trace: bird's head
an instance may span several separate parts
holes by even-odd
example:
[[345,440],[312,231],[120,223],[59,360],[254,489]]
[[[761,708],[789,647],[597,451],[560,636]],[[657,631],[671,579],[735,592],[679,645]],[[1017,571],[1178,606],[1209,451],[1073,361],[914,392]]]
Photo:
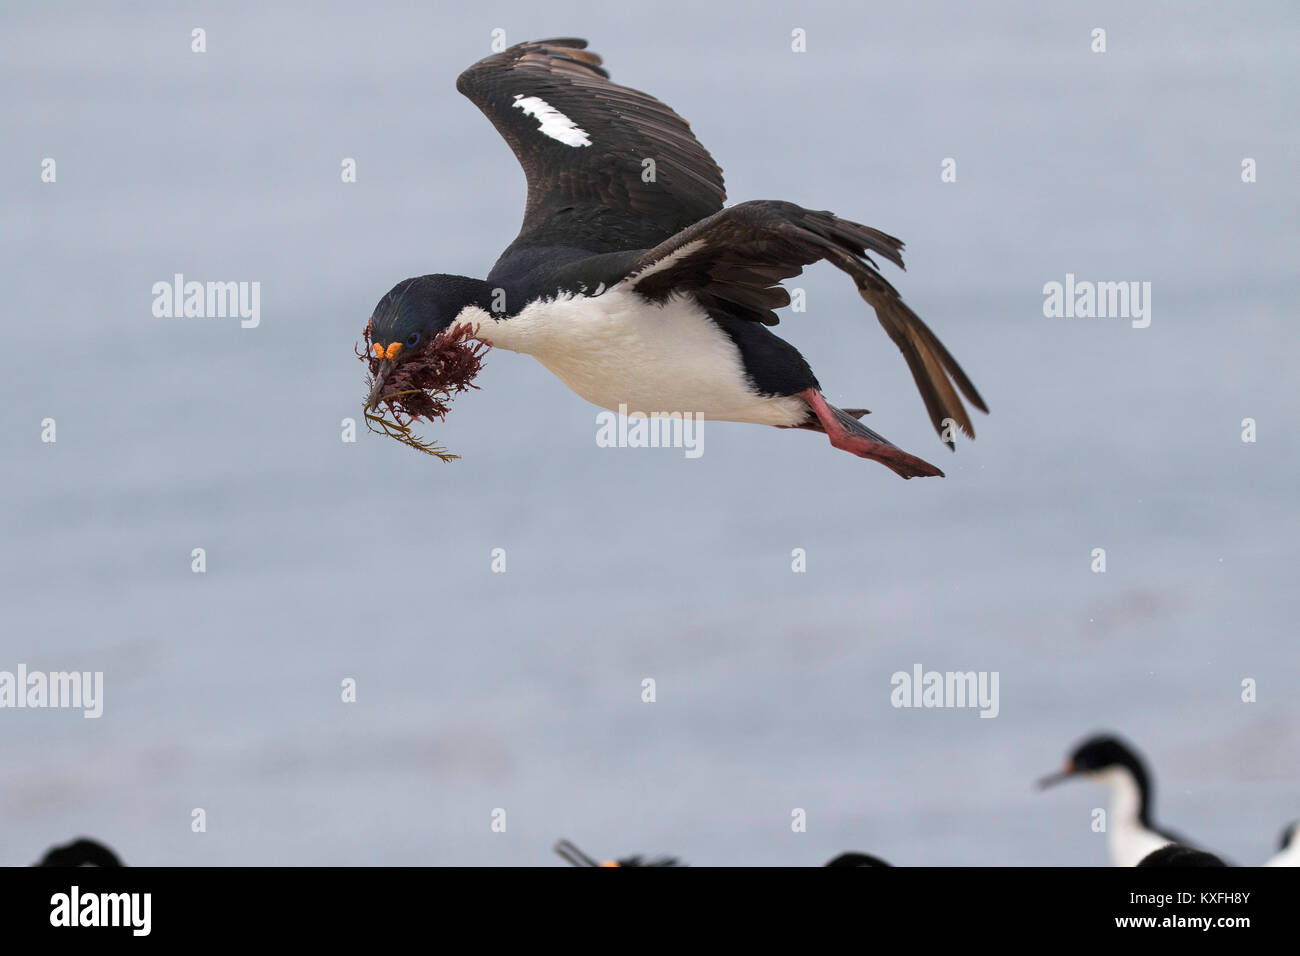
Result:
[[825,867],[835,868],[856,867],[885,867],[892,868],[892,865],[880,858],[873,855],[857,852],[844,852],[826,863]]
[[573,866],[598,868],[611,867],[619,868],[628,867],[678,867],[683,865],[675,857],[660,857],[648,860],[641,856],[635,856],[614,860],[598,861],[584,853],[568,840],[561,840],[553,847],[556,853]]
[[436,274],[402,280],[380,299],[370,319],[370,349],[379,362],[374,384],[367,400],[367,408],[373,410],[378,404],[386,383],[397,366],[415,356],[440,333],[454,324],[458,315],[468,306],[476,305],[487,283],[461,276]]
[[1062,770],[1043,778],[1039,782],[1040,787],[1046,787],[1073,777],[1084,776],[1097,778],[1112,772],[1127,772],[1136,779],[1146,780],[1146,773],[1141,760],[1130,746],[1114,735],[1098,735],[1089,738],[1078,745],[1067,759]]

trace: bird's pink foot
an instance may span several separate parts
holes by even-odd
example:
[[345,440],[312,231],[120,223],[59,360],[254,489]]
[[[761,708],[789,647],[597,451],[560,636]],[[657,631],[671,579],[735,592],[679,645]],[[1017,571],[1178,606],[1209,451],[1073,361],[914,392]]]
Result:
[[851,417],[840,418],[818,390],[810,388],[798,394],[809,406],[833,447],[850,452],[856,456],[879,462],[906,479],[914,477],[944,476],[943,472],[929,463],[904,451],[858,423]]

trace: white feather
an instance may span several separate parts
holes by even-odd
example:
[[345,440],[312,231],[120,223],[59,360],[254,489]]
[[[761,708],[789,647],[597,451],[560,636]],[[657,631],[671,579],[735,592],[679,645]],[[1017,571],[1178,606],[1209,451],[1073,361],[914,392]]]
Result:
[[479,335],[497,347],[534,356],[582,398],[602,407],[618,411],[620,405],[642,413],[699,413],[706,419],[786,426],[799,424],[808,418],[808,406],[798,397],[763,395],[755,390],[745,373],[738,348],[689,296],[673,295],[661,306],[647,302],[622,282],[595,298],[567,294],[532,303],[514,317],[498,321],[483,309],[470,305],[459,314],[456,322],[479,325]]
[[1089,778],[1108,786],[1111,792],[1111,802],[1107,822],[1108,846],[1113,865],[1121,867],[1134,867],[1146,856],[1173,841],[1145,827],[1140,818],[1141,794],[1136,780],[1126,768],[1112,767],[1103,771],[1089,774]]
[[549,137],[572,147],[582,147],[592,145],[589,135],[565,115],[538,97],[516,94],[512,106],[521,109],[525,114],[537,118],[540,122],[540,132]]
[[674,264],[703,246],[705,240],[692,240],[660,259],[650,264],[638,272],[624,279],[621,284],[633,285],[641,279],[661,271]]

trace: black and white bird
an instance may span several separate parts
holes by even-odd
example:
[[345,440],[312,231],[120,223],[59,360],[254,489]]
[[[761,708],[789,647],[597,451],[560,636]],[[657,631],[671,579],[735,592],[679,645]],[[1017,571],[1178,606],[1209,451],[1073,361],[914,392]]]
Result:
[[1087,739],[1073,751],[1062,770],[1041,779],[1038,786],[1045,788],[1068,779],[1083,778],[1107,786],[1112,795],[1106,821],[1108,848],[1113,865],[1132,868],[1153,852],[1173,843],[1196,849],[1188,840],[1171,831],[1158,827],[1153,820],[1154,781],[1143,760],[1131,746],[1114,735],[1099,735]]
[[1279,851],[1265,863],[1265,866],[1274,867],[1289,867],[1300,866],[1300,825],[1300,821],[1292,823],[1284,830],[1280,840]]
[[938,468],[903,451],[858,421],[865,411],[831,406],[801,353],[769,329],[791,297],[779,283],[824,259],[849,275],[907,361],[934,426],[951,449],[956,431],[975,434],[961,396],[981,411],[988,410],[974,385],[939,339],[903,301],[868,256],[873,253],[902,268],[902,241],[875,229],[782,201],[750,201],[724,208],[723,173],[680,116],[648,94],[614,84],[582,39],[553,39],[517,45],[478,62],[460,75],[456,87],[483,111],[514,152],[527,178],[527,197],[522,229],[484,279],[438,274],[403,280],[381,299],[371,318],[371,334],[384,355],[367,406],[374,409],[391,370],[455,323],[477,328],[476,337],[490,345],[533,356],[585,400],[616,411],[683,415],[825,432],[833,446],[884,464],[905,478],[943,475]]

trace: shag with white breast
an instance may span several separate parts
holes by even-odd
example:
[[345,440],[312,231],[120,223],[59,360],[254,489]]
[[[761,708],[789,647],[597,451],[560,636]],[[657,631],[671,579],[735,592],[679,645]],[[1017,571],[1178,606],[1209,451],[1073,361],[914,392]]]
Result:
[[[1108,846],[1113,865],[1121,867],[1135,867],[1156,851],[1175,843],[1183,850],[1204,851],[1176,833],[1156,825],[1154,818],[1154,779],[1145,762],[1133,746],[1114,735],[1107,734],[1090,737],[1078,745],[1067,760],[1064,769],[1039,780],[1040,789],[1071,779],[1087,779],[1105,785],[1111,792],[1111,803],[1106,828]],[[1189,865],[1189,860],[1153,861],[1146,865]]]
[[780,283],[823,259],[848,274],[908,363],[933,425],[950,448],[956,430],[973,437],[972,423],[960,396],[984,412],[987,406],[953,356],[876,269],[871,253],[902,267],[902,242],[876,229],[783,201],[749,201],[726,208],[722,172],[679,115],[651,96],[613,83],[583,39],[553,39],[520,44],[477,62],[460,76],[456,87],[481,109],[514,151],[527,177],[527,197],[522,229],[484,279],[438,274],[403,280],[379,301],[368,328],[379,363],[367,407],[375,409],[395,368],[452,325],[471,326],[480,342],[533,356],[582,397],[604,408],[655,415],[686,415],[824,432],[833,446],[885,465],[905,478],[943,475],[938,468],[898,448],[858,420],[866,411],[831,406],[801,353],[769,329],[791,298]]

